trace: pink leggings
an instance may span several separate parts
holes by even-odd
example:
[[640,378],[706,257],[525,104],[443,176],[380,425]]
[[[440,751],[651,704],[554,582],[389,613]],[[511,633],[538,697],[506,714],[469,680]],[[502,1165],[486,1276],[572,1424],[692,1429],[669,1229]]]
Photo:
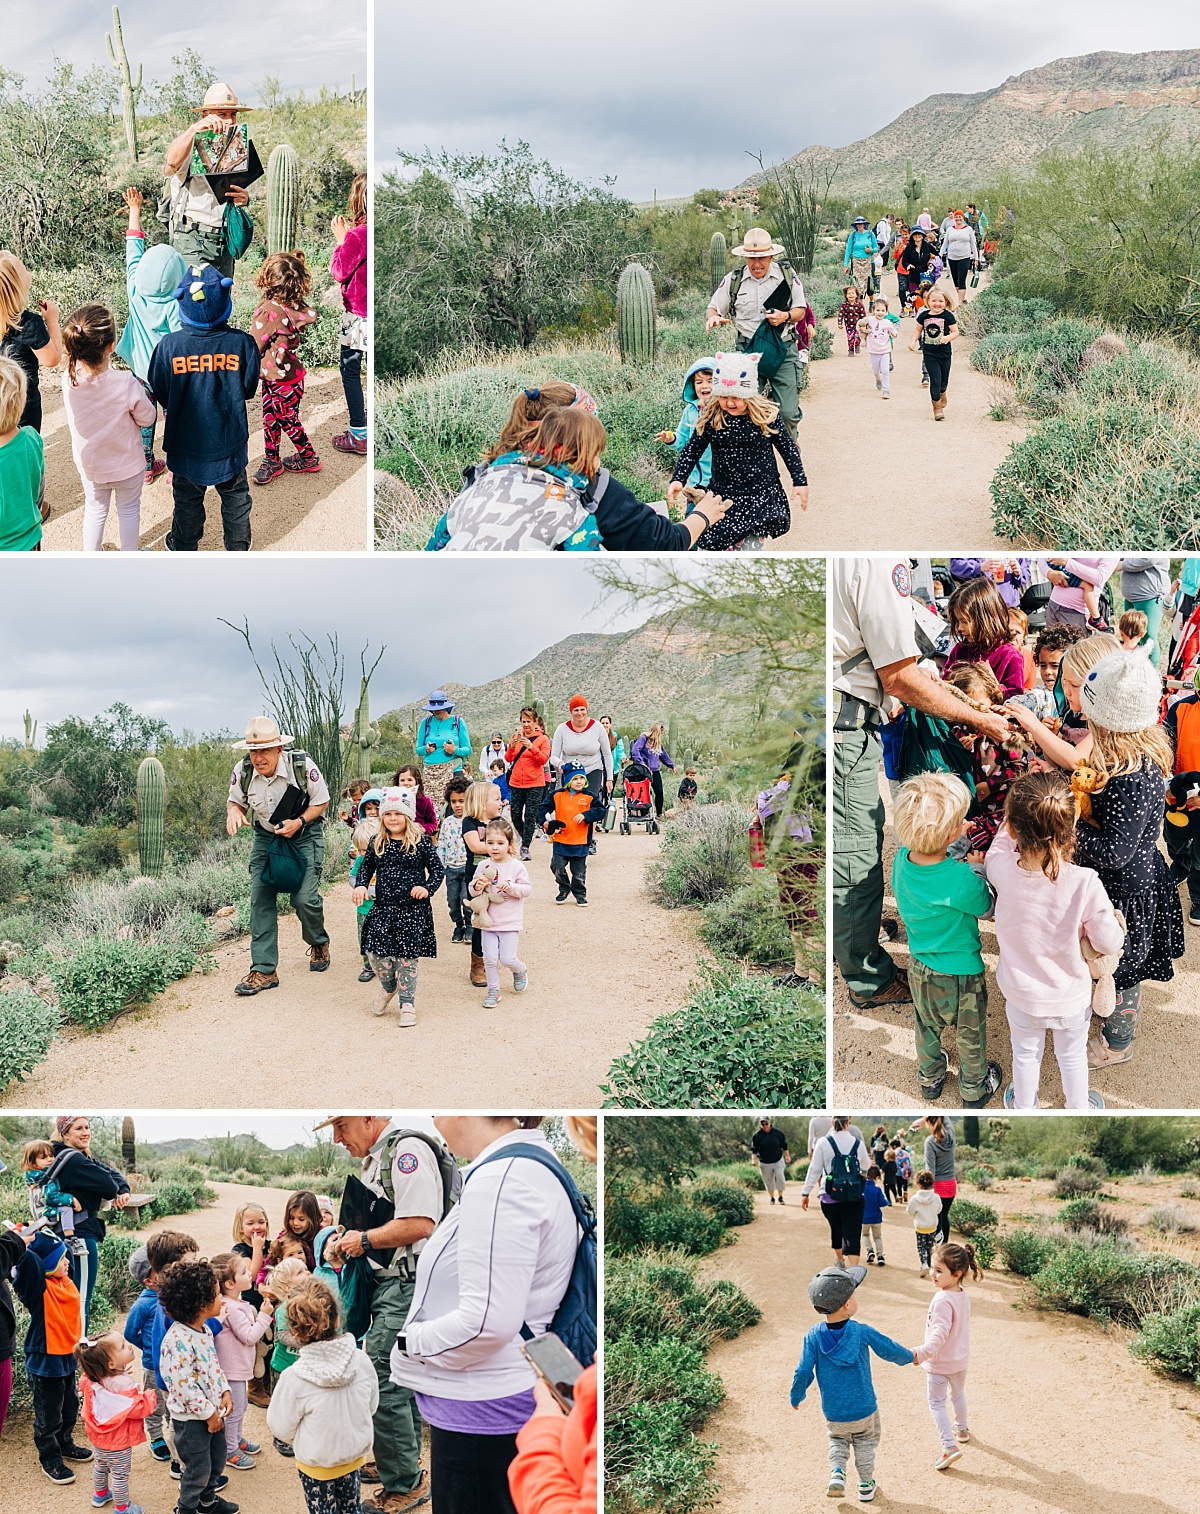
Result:
[[500,992],[500,965],[504,966],[519,975],[525,972],[525,964],[515,956],[520,932],[510,931],[482,930],[482,951],[488,988],[491,993]]
[[12,1360],[8,1359],[0,1363],[0,1433],[2,1433],[11,1398],[13,1382],[12,1369]]

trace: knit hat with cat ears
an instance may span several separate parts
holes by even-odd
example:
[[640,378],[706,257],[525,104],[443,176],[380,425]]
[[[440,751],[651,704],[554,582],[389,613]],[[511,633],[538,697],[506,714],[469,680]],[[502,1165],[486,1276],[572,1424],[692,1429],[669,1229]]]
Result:
[[758,369],[761,354],[742,352],[728,353],[718,352],[715,356],[712,385],[713,398],[736,398],[751,399],[759,394]]
[[384,790],[379,806],[380,816],[390,812],[404,813],[409,819],[416,820],[416,790],[411,788],[390,787]]
[[1080,703],[1083,714],[1097,725],[1117,733],[1132,733],[1157,725],[1162,691],[1161,676],[1144,653],[1120,651],[1105,658],[1087,674],[1080,691]]

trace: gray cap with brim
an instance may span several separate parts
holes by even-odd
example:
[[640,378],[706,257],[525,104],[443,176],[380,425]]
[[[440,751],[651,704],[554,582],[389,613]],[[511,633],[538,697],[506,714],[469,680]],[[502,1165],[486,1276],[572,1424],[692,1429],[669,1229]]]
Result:
[[832,1267],[822,1270],[809,1282],[808,1293],[814,1310],[823,1314],[830,1314],[842,1308],[868,1274],[865,1266],[857,1265],[846,1268]]

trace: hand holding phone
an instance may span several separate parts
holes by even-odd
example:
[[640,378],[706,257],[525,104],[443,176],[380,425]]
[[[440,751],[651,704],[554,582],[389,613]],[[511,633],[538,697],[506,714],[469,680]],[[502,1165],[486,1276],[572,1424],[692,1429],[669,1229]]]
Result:
[[522,1353],[563,1411],[568,1413],[573,1406],[573,1389],[584,1369],[582,1365],[559,1338],[550,1331],[521,1345]]

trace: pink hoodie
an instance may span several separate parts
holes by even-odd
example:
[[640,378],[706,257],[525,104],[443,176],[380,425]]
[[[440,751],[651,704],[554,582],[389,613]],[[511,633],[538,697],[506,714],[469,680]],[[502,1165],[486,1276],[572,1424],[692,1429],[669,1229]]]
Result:
[[272,1313],[261,1314],[250,1304],[240,1299],[227,1299],[223,1300],[225,1312],[222,1329],[215,1339],[218,1360],[227,1379],[231,1381],[249,1381],[254,1377],[255,1345],[272,1325]]
[[508,858],[498,864],[492,863],[489,857],[480,858],[480,867],[493,866],[497,868],[497,881],[509,882],[515,890],[515,895],[489,904],[489,912],[493,923],[489,929],[500,932],[519,932],[523,926],[523,901],[532,893],[532,885],[525,864],[516,858]]
[[931,1373],[946,1375],[965,1370],[969,1363],[970,1298],[965,1289],[938,1289],[929,1305],[924,1343],[914,1350],[914,1360]]

